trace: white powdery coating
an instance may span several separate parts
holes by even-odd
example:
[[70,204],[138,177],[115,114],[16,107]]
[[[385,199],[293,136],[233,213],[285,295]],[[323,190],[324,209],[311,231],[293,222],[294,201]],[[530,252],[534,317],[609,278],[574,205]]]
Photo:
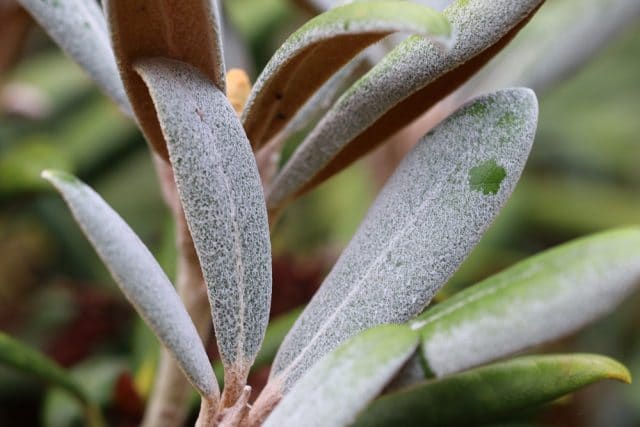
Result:
[[612,310],[640,285],[640,229],[634,228],[605,233],[577,241],[546,252],[488,280],[494,284],[478,292],[472,292],[432,317],[427,317],[423,326],[423,351],[431,369],[438,377],[461,371],[563,336],[579,329],[588,323]]
[[[258,78],[247,101],[242,120],[245,124],[255,112],[254,105],[264,88],[283,78],[281,72],[293,61],[301,55],[308,54],[309,47],[317,44],[332,42],[338,46],[342,43],[341,38],[348,35],[353,36],[367,36],[373,34],[380,34],[398,32],[415,33],[424,36],[435,36],[434,38],[445,42],[447,34],[444,34],[448,28],[446,21],[438,22],[437,15],[426,15],[427,10],[409,2],[398,2],[395,13],[399,10],[407,13],[389,14],[383,14],[384,9],[389,7],[389,1],[382,2],[378,0],[361,0],[344,8],[332,10],[325,15],[321,15],[310,21],[293,34],[275,53]],[[359,47],[351,53],[355,56],[363,47]]]
[[215,396],[219,394],[218,385],[201,340],[175,289],[147,248],[116,212],[93,190],[72,176],[58,172],[44,172],[43,177],[50,181],[60,192],[69,206],[76,220],[94,247],[125,295],[174,357],[189,380],[202,396]]
[[79,64],[83,67],[108,95],[130,116],[132,115],[130,106],[119,74],[111,47],[106,24],[103,14],[95,0],[17,0],[33,16],[59,46]]
[[416,335],[403,326],[383,326],[360,335],[325,357],[308,372],[281,401],[262,427],[323,427],[327,426],[336,427],[347,426],[354,422],[357,415],[365,406],[377,396],[415,350],[417,343]]
[[[384,188],[354,237],[321,287],[287,336],[273,364],[272,375],[285,377],[285,388],[289,386],[319,358],[345,340],[363,330],[379,324],[404,322],[421,312],[436,292],[449,278],[476,244],[508,198],[520,176],[532,144],[537,121],[537,102],[533,93],[525,89],[511,89],[480,98],[457,112],[419,142],[401,164]],[[504,169],[505,175],[494,195],[471,187],[470,171],[488,162]]]
[[347,144],[372,125],[387,112],[400,102],[446,73],[461,65],[496,43],[535,8],[543,0],[469,0],[468,4],[459,7],[456,2],[444,11],[456,32],[455,45],[449,50],[445,51],[429,40],[416,36],[411,37],[393,50],[375,67],[342,96],[295,152],[272,183],[272,190],[267,197],[268,207],[275,208],[298,191],[338,154]]
[[207,285],[216,335],[221,356],[226,365],[250,365],[258,351],[267,325],[271,294],[271,256],[266,207],[255,160],[243,129],[225,95],[199,71],[185,63],[167,59],[150,59],[136,63],[136,69],[148,85],[168,147],[181,200]]

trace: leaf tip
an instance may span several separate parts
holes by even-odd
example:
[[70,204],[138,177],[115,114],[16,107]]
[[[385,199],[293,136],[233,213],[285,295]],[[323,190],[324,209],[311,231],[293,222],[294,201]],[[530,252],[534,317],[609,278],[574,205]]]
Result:
[[73,183],[78,180],[70,173],[58,170],[46,169],[41,172],[40,176],[44,179],[55,185],[57,183],[65,182],[69,183]]
[[618,366],[609,373],[608,379],[616,380],[625,384],[632,384],[632,376],[628,369],[622,364],[617,364]]

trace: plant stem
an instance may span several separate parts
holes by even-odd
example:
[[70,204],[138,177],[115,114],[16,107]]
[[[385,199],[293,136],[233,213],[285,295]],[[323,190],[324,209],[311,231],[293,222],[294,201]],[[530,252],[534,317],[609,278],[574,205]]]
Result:
[[219,403],[217,399],[202,397],[201,402],[199,415],[197,420],[194,427],[212,427],[216,425],[217,413]]
[[[172,212],[177,224],[177,236],[178,262],[176,284],[177,290],[201,338],[206,342],[211,332],[212,327],[209,304],[199,263],[186,223],[179,201],[171,166],[154,154],[155,164],[166,202]],[[163,347],[161,351],[159,365],[154,386],[143,421],[142,426],[147,427],[179,427],[184,425],[188,412],[191,386],[169,352]]]
[[100,407],[92,403],[84,403],[84,408],[85,416],[87,423],[88,427],[106,427],[106,423],[103,417]]

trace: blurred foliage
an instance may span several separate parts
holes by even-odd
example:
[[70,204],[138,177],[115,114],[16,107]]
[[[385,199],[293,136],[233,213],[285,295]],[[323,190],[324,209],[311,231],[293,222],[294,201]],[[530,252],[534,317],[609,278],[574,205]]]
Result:
[[[18,64],[0,79],[3,102],[0,112],[0,329],[44,351],[64,366],[74,366],[73,373],[103,406],[114,425],[136,425],[137,407],[128,407],[116,399],[140,403],[149,394],[157,353],[157,342],[124,304],[111,279],[57,197],[53,196],[38,175],[46,167],[74,172],[99,191],[147,243],[172,278],[175,272],[174,227],[163,203],[145,143],[138,131],[92,84],[80,69],[44,40],[42,34],[32,34],[34,39]],[[579,72],[542,96],[539,131],[529,165],[514,196],[489,233],[440,295],[441,299],[533,253],[575,237],[611,227],[640,222],[640,81],[640,29],[635,27]],[[278,311],[293,308],[303,302],[296,299],[309,294],[355,231],[377,191],[369,162],[365,159],[291,205],[279,222],[273,235],[275,287],[287,301],[274,304]],[[637,383],[627,389],[601,384],[551,406],[541,415],[537,413],[506,425],[589,426],[640,426],[640,389]],[[305,14],[285,0],[235,0],[226,2],[228,16],[248,45],[259,70],[282,40],[305,19]],[[612,315],[577,336],[549,346],[553,351],[593,351],[619,358],[640,378],[640,296],[634,297]],[[56,392],[45,395],[41,386],[0,367],[0,420],[18,420],[13,425],[39,425],[39,416],[50,426],[71,426],[79,424],[78,412]]]

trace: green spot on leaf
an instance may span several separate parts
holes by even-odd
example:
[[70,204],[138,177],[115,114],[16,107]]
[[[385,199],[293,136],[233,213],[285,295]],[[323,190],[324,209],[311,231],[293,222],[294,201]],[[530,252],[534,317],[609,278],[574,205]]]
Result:
[[491,159],[486,161],[471,169],[469,173],[469,183],[472,190],[481,192],[486,195],[491,194],[496,194],[500,188],[500,186],[506,176],[506,171],[502,166],[498,165],[495,160]]
[[506,112],[505,114],[501,116],[497,123],[498,126],[502,128],[508,128],[512,127],[515,123],[517,118],[515,114],[512,112]]
[[467,114],[471,115],[475,117],[480,117],[484,116],[487,111],[487,105],[481,102],[476,102],[468,107],[464,113]]

